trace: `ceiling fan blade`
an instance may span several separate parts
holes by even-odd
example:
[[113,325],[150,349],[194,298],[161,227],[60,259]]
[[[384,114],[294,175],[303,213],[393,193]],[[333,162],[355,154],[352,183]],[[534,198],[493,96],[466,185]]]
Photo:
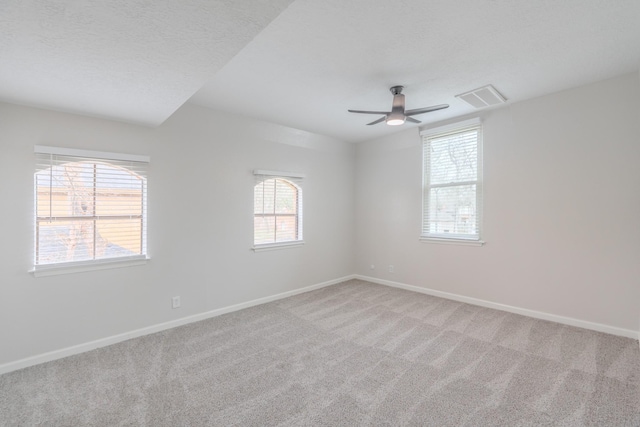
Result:
[[379,114],[385,115],[389,114],[389,112],[375,111],[354,110],[348,110],[348,112],[355,113],[368,114],[372,114],[381,115]]
[[421,121],[413,118],[414,117],[407,117],[409,116],[405,117],[405,120],[413,123],[422,123]]
[[405,115],[407,116],[411,116],[426,113],[443,109],[447,108],[450,106],[447,104],[443,104],[439,105],[416,109],[409,110],[405,111]]
[[386,119],[386,116],[384,116],[372,122],[367,124],[368,125],[372,125],[382,122]]

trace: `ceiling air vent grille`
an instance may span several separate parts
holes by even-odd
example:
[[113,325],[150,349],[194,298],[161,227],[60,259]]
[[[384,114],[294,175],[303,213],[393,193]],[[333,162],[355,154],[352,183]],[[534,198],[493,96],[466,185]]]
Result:
[[455,96],[477,109],[488,107],[506,102],[506,100],[491,84],[462,94],[457,95]]

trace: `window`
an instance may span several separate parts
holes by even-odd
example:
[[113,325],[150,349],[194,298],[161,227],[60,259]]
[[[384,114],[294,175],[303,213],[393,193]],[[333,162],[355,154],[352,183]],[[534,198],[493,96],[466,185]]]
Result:
[[423,184],[423,211],[422,240],[428,240],[450,242],[463,242],[481,244],[482,171],[482,130],[480,122],[476,119],[445,127],[433,129],[422,132],[424,169]]
[[284,173],[257,170],[253,172],[256,178],[256,183],[254,187],[254,250],[302,244],[302,191],[301,186],[302,176],[298,174]]
[[149,157],[36,146],[35,199],[35,272],[53,268],[104,265],[105,262],[146,259],[146,237],[147,189],[146,171]]

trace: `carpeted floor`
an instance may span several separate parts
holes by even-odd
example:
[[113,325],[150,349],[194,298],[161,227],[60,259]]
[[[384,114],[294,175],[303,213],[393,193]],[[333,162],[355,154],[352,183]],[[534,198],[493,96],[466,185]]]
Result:
[[106,426],[129,425],[166,426],[270,426],[274,425],[355,426],[362,425],[385,426],[411,425],[424,426],[640,426],[640,355],[637,341],[354,280],[348,282],[11,373],[0,376],[0,426]]

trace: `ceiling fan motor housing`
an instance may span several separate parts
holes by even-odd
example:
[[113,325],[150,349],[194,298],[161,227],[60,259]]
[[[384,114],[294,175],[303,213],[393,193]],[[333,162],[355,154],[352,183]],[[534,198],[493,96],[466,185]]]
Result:
[[390,89],[391,92],[394,96],[397,95],[401,94],[403,89],[404,89],[404,86],[398,85],[396,86],[392,86]]
[[385,120],[388,125],[400,125],[404,124],[405,120],[405,96],[401,93],[404,87],[402,86],[394,86],[389,89],[393,95],[392,111],[387,115]]

